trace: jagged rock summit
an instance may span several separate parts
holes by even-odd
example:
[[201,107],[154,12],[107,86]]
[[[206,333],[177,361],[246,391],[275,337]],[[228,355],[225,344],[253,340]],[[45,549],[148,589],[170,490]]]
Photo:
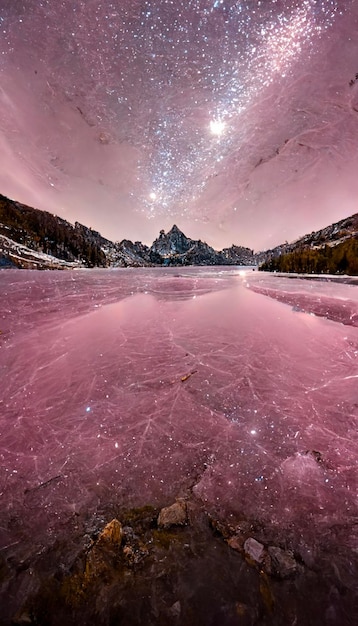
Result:
[[170,231],[166,234],[164,230],[161,230],[158,238],[152,243],[151,249],[162,256],[168,256],[172,254],[182,254],[188,251],[196,242],[191,239],[186,237],[182,231],[174,224]]
[[221,253],[216,251],[206,243],[199,240],[194,240],[185,236],[185,234],[174,224],[168,233],[163,230],[160,231],[160,235],[152,244],[151,249],[153,252],[159,254],[164,265],[171,265],[175,264],[182,265],[214,265],[227,264]]
[[163,265],[256,265],[256,260],[253,250],[243,247],[234,245],[221,251],[217,251],[206,243],[201,240],[194,240],[185,236],[185,234],[174,224],[172,228],[166,234],[164,230],[160,230],[160,235],[153,243],[151,247],[152,253],[161,256]]

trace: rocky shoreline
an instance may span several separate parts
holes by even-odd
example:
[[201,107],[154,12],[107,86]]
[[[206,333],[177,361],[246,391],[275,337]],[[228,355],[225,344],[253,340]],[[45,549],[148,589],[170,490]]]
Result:
[[[31,563],[32,584],[26,589],[21,607],[0,623],[14,625],[31,624],[56,626],[62,624],[101,625],[118,624],[127,626],[152,625],[202,625],[239,626],[303,624],[348,624],[354,601],[353,593],[345,585],[323,572],[317,562],[313,564],[289,546],[287,538],[276,544],[272,543],[272,531],[266,532],[258,522],[246,519],[233,523],[215,519],[204,510],[202,504],[191,496],[181,498],[161,509],[151,506],[118,510],[117,516],[105,522],[103,518],[94,518],[85,524],[85,531],[75,543],[59,541]],[[10,598],[14,585],[10,580],[10,571],[2,564],[3,589],[8,584]],[[17,579],[21,580],[20,566]]]

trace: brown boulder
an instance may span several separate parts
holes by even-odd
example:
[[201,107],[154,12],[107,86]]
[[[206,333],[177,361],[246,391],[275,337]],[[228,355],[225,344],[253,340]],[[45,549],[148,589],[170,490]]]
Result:
[[160,511],[157,522],[159,528],[168,528],[172,526],[182,526],[186,524],[188,520],[187,510],[187,506],[184,500],[177,500],[173,505],[164,508]]

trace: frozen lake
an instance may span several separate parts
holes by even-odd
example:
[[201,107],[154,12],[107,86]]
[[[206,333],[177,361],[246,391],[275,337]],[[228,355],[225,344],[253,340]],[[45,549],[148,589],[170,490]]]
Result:
[[[312,621],[299,615],[302,597],[295,601],[296,611],[290,622],[277,611],[266,617],[262,612],[246,621],[200,621],[200,606],[194,624],[316,624],[320,613],[324,624],[356,624],[354,614],[358,558],[357,460],[358,456],[358,287],[353,283],[285,277],[233,268],[171,268],[165,269],[90,270],[67,272],[5,271],[0,272],[1,311],[0,360],[1,503],[0,518],[3,623],[8,623],[44,578],[42,557],[61,543],[62,562],[70,561],[86,525],[100,518],[105,523],[111,519],[106,512],[147,505],[159,508],[171,504],[179,496],[190,500],[218,522],[234,527],[244,519],[256,524],[256,540],[293,550],[307,575],[324,579],[312,606]],[[59,555],[46,566],[46,577],[54,574],[59,566]],[[300,588],[288,591],[283,582],[282,594],[301,594]]]

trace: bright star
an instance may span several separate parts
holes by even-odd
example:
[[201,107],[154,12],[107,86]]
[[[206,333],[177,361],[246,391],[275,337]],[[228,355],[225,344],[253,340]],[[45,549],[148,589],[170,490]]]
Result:
[[210,129],[211,133],[217,136],[219,136],[223,134],[225,128],[225,124],[226,123],[221,120],[217,119],[215,120],[211,120],[210,123]]

